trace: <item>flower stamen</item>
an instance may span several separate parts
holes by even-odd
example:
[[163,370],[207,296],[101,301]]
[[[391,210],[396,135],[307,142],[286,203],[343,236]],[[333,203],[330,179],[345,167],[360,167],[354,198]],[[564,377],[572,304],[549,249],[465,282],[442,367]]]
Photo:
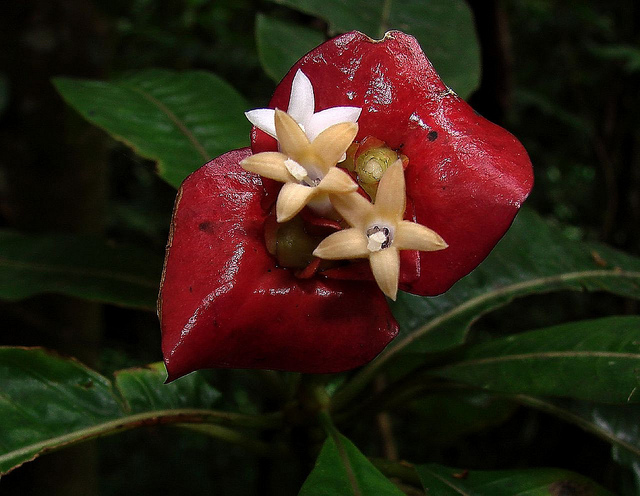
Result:
[[387,248],[391,245],[392,241],[390,229],[387,227],[382,227],[375,225],[367,229],[366,233],[368,240],[367,249],[372,252],[380,251],[381,250]]
[[288,158],[284,162],[285,167],[288,171],[297,181],[302,182],[306,179],[308,179],[308,174],[307,170],[293,159]]

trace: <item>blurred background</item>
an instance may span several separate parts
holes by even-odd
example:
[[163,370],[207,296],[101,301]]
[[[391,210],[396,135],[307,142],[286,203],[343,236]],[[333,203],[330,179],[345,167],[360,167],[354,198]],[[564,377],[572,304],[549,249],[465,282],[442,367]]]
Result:
[[[256,107],[265,106],[276,84],[261,68],[254,32],[258,12],[330,35],[326,23],[273,2],[254,0],[30,0],[25,2],[5,0],[0,6],[0,228],[35,234],[79,234],[142,246],[156,254],[159,278],[175,191],[155,175],[152,164],[83,119],[60,98],[50,79],[60,76],[108,80],[134,70],[157,67],[175,70],[204,69],[224,78]],[[528,204],[574,239],[600,240],[636,255],[640,255],[640,4],[636,1],[467,0],[474,19],[482,64],[481,83],[469,101],[479,113],[507,128],[523,142],[534,164],[536,183]],[[166,429],[144,429],[44,457],[1,479],[1,494],[183,494],[252,494],[273,471],[264,462],[219,442]],[[540,413],[497,409],[491,422],[465,430],[460,418],[446,439],[425,439],[417,430],[416,416],[429,423],[447,413],[417,405],[400,425],[399,436],[405,436],[403,456],[415,461],[438,461],[451,465],[480,464],[481,468],[554,465],[579,471],[610,487],[626,472],[609,461],[609,446]],[[17,302],[0,301],[1,345],[44,346],[71,355],[107,374],[116,369],[161,360],[159,331],[155,313],[98,304],[60,295],[41,295]],[[480,321],[479,330],[522,329],[613,313],[638,313],[633,303],[619,298],[575,294],[528,297]],[[489,454],[481,448],[488,439],[505,449]]]

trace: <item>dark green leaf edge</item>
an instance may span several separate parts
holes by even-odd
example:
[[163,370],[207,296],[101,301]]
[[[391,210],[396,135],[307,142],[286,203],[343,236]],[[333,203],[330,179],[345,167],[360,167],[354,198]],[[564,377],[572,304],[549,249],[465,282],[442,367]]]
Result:
[[[637,396],[639,380],[637,374],[640,358],[637,343],[640,338],[640,316],[610,316],[602,318],[573,322],[520,333],[462,347],[455,359],[438,368],[425,370],[425,374],[453,380],[499,393],[524,394],[539,396],[568,397],[588,401],[595,401],[613,404],[639,403]],[[584,373],[594,374],[598,381],[584,381]]]
[[[566,283],[580,283],[583,279],[609,278],[614,277],[640,282],[640,272],[619,270],[597,270],[576,272],[540,278],[505,286],[499,289],[485,293],[477,297],[468,300],[464,303],[430,321],[392,347],[380,360],[387,361],[407,347],[428,333],[448,320],[453,320],[459,315],[475,307],[481,307],[492,300],[497,300],[496,304],[487,307],[486,311],[476,316],[472,324],[485,314],[510,303],[520,297],[535,294],[549,293],[559,290],[566,290]],[[470,331],[468,327],[466,334]]]
[[[27,462],[32,461],[41,455],[86,441],[111,435],[139,427],[162,425],[192,426],[200,425],[204,428],[210,425],[214,426],[256,429],[273,429],[281,426],[281,417],[279,413],[260,415],[255,415],[206,409],[194,407],[158,409],[137,413],[131,413],[135,410],[125,392],[126,385],[119,383],[119,377],[126,374],[144,388],[145,384],[139,380],[139,375],[164,371],[164,363],[155,363],[142,367],[126,369],[116,372],[112,381],[87,367],[74,358],[62,357],[53,351],[42,348],[10,347],[0,346],[0,351],[10,351],[43,354],[57,361],[63,361],[86,374],[90,379],[105,386],[112,394],[112,400],[118,404],[122,411],[121,417],[82,428],[8,451],[4,446],[0,452],[0,476],[7,474]],[[31,380],[42,381],[55,388],[65,397],[64,390],[37,371],[25,370],[25,375]],[[214,429],[204,433],[230,441],[236,440],[230,433],[232,429],[225,429],[219,437]],[[14,402],[4,392],[0,391],[0,407],[4,408]],[[26,419],[31,415],[19,405],[13,405]]]
[[[557,285],[568,282],[579,282],[586,277],[595,278],[601,277],[606,278],[617,277],[640,282],[640,272],[616,270],[595,270],[591,271],[584,271],[541,278],[505,286],[499,289],[468,300],[464,303],[438,316],[389,348],[374,361],[364,367],[337,395],[336,407],[344,403],[343,395],[350,395],[356,393],[362,389],[380,369],[397,356],[406,348],[416,341],[441,325],[448,320],[452,320],[474,307],[482,307],[484,303],[513,293],[514,295],[488,307],[486,311],[476,316],[470,324],[474,323],[482,316],[513,301],[517,298],[535,293],[548,293],[556,291]],[[526,294],[514,294],[526,291]]]
[[[303,496],[318,496],[333,493],[340,487],[341,495],[347,487],[348,494],[355,496],[366,496],[370,494],[377,494],[389,496],[399,496],[403,494],[375,465],[362,454],[354,444],[337,430],[327,411],[323,410],[318,414],[318,418],[328,436],[316,461],[316,465],[304,483],[299,494]],[[328,483],[332,487],[327,487]]]
[[362,494],[356,478],[354,469],[347,454],[343,439],[346,440],[335,427],[329,415],[325,412],[320,415],[320,419],[329,438],[333,442],[335,446],[350,484],[352,490],[354,495],[359,496]]
[[[111,81],[101,81],[60,77],[52,79],[52,83],[65,102],[87,120],[104,131],[118,141],[129,147],[140,156],[155,161],[158,175],[174,188],[178,188],[185,177],[203,163],[226,151],[248,145],[249,141],[249,124],[240,111],[235,124],[242,123],[246,126],[246,138],[240,139],[240,134],[234,135],[233,139],[226,146],[221,148],[219,143],[209,150],[194,134],[187,123],[183,120],[170,108],[147,91],[140,89],[140,83],[153,78],[183,76],[183,80],[187,81],[187,76],[207,79],[215,87],[244,109],[248,108],[248,102],[228,83],[214,74],[205,71],[197,70],[180,73],[162,69],[148,69]],[[115,87],[138,95],[167,118],[175,127],[177,133],[189,143],[192,154],[189,158],[192,164],[187,168],[177,166],[152,147],[145,150],[145,144],[136,144],[123,134],[112,130],[95,119],[83,108],[73,101],[77,85],[88,87]]]
[[[167,107],[156,99],[151,95],[134,86],[126,85],[127,89],[137,93],[150,103],[156,107],[170,119],[193,146],[205,163],[211,159],[206,152],[205,148],[189,130],[187,126]],[[139,156],[155,161],[158,175],[162,178],[167,168],[163,160],[156,154],[146,152],[123,135],[114,132],[97,122],[91,121],[92,124],[101,129],[117,141],[132,149]],[[66,95],[65,86],[68,81],[82,81],[77,79],[59,77],[52,79],[52,83],[67,105],[75,109],[73,103]],[[169,184],[177,188],[179,186],[169,182]]]

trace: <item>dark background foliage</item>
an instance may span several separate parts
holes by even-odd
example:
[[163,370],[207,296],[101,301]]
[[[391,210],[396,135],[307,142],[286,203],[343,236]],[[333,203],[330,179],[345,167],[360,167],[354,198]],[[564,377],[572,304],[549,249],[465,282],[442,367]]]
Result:
[[[210,70],[230,83],[255,106],[263,106],[275,86],[260,66],[254,34],[256,12],[328,32],[324,23],[276,4],[255,0],[132,0],[35,0],[0,3],[0,226],[30,233],[80,233],[145,246],[162,256],[175,191],[155,175],[154,166],[85,121],[63,102],[50,80],[57,76],[107,79],[148,67]],[[637,255],[640,250],[640,5],[636,1],[471,0],[482,56],[482,81],[469,102],[482,114],[508,128],[525,144],[535,168],[536,185],[528,202],[551,223],[561,227],[569,238],[603,241]],[[263,460],[217,441],[169,429],[149,428],[49,455],[1,479],[2,494],[286,494],[296,492],[301,482],[297,468]],[[575,470],[616,491],[630,490],[630,472],[610,459],[610,446],[555,418],[478,394],[476,405],[483,405],[483,416],[448,418],[435,437],[430,427],[447,417],[437,406],[469,402],[449,392],[447,398],[430,398],[431,405],[411,403],[397,413],[394,445],[382,444],[367,435],[373,424],[356,425],[348,434],[361,448],[380,455],[395,448],[401,458],[485,469],[554,466]],[[18,302],[0,302],[3,345],[45,346],[76,357],[104,373],[161,359],[159,329],[153,313],[109,306],[57,295],[40,295]],[[637,303],[617,296],[574,294],[530,296],[481,320],[474,329],[477,337],[534,328],[586,317],[637,313]],[[211,378],[239,404],[253,395],[251,380],[219,373]]]

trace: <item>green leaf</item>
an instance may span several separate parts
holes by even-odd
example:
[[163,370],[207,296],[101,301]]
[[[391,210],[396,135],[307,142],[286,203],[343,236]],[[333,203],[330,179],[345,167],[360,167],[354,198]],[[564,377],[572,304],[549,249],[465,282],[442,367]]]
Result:
[[640,432],[638,426],[638,418],[640,418],[640,404],[620,405],[599,404],[572,400],[536,398],[524,395],[519,395],[514,398],[520,404],[537,409],[560,418],[579,427],[611,444],[613,459],[619,463],[628,466],[633,473],[636,491],[640,491]]
[[221,395],[196,372],[168,384],[163,384],[166,374],[163,364],[154,364],[146,368],[126,370],[116,374],[116,379],[112,381],[72,359],[65,359],[45,350],[1,347],[0,352],[0,375],[2,382],[0,395],[0,476],[43,453],[85,440],[118,432],[136,427],[172,423],[205,423],[259,427],[270,426],[273,422],[260,417],[210,410]]
[[482,392],[456,391],[438,391],[418,398],[407,404],[403,409],[404,417],[413,419],[416,426],[420,429],[424,426],[439,426],[431,431],[427,440],[428,446],[448,446],[459,440],[462,436],[482,431],[501,424],[508,420],[517,409],[517,405],[512,402],[500,397]]
[[10,231],[0,231],[0,298],[7,300],[19,300],[41,293],[57,293],[110,304],[154,310],[162,267],[162,256],[134,246],[116,246],[95,238],[68,235],[42,236],[28,235]]
[[640,260],[603,245],[570,241],[557,229],[551,227],[533,211],[523,208],[511,228],[485,261],[470,274],[458,282],[446,293],[440,296],[427,298],[401,293],[392,308],[395,316],[400,324],[400,335],[379,357],[364,368],[337,394],[336,401],[339,405],[359,391],[379,370],[393,359],[401,356],[407,370],[423,363],[425,354],[448,349],[463,343],[472,324],[483,315],[508,304],[516,298],[532,294],[565,290],[588,291],[604,291],[631,298],[640,299]]
[[557,496],[563,495],[614,496],[610,492],[586,478],[578,474],[564,470],[551,468],[495,471],[471,471],[451,468],[433,464],[415,466],[426,493],[441,496]]
[[315,467],[306,480],[300,491],[299,496],[324,496],[345,495],[364,496],[368,495],[385,496],[403,496],[402,492],[398,489],[345,437],[336,432],[327,438],[317,459]]
[[445,367],[428,372],[441,377],[502,393],[507,393],[570,397],[583,400],[623,404],[640,402],[640,317],[635,316],[611,317],[588,321],[576,322],[518,334],[467,347],[458,361]]
[[340,0],[327,0],[320,2],[313,0],[271,0],[278,3],[326,20],[332,32],[337,33],[358,30],[374,38],[382,38],[387,30],[397,29],[415,36],[445,83],[457,92],[461,97],[466,98],[477,88],[480,80],[480,51],[475,32],[473,16],[467,4],[462,0],[408,0],[400,2],[392,2],[388,0],[352,0],[347,2]]
[[256,18],[256,39],[260,63],[268,76],[276,82],[280,81],[300,58],[324,41],[324,35],[318,31],[263,15],[259,13]]
[[63,78],[54,79],[54,84],[65,100],[87,120],[105,130],[116,139],[130,145],[140,156],[157,161],[159,175],[174,187],[178,187],[185,177],[206,162],[230,150],[248,145],[250,126],[243,113],[249,106],[242,96],[224,81],[212,74],[196,71],[177,73],[165,70],[151,69],[112,82],[92,81]]
[[550,227],[535,212],[523,208],[509,231],[486,260],[469,275],[460,281],[449,292],[434,298],[424,298],[402,293],[394,307],[394,314],[402,324],[405,339],[397,343],[398,349],[419,353],[442,350],[462,343],[472,323],[481,316],[509,303],[515,298],[532,294],[564,290],[591,291],[605,291],[631,298],[640,299],[640,259],[622,253],[600,244],[569,241],[558,229]]

